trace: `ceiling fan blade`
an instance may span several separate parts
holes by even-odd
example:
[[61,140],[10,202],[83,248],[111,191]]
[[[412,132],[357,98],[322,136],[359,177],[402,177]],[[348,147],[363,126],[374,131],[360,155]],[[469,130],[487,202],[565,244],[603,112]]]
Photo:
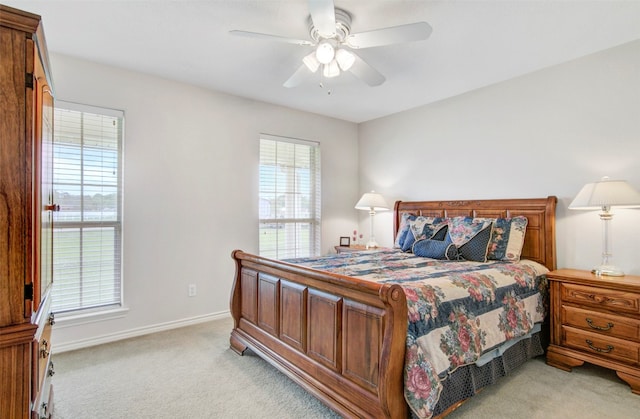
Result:
[[237,30],[228,31],[231,35],[252,38],[268,40],[293,44],[305,46],[309,46],[314,45],[311,41],[306,40],[302,40],[274,35],[252,32]]
[[348,46],[355,49],[382,46],[406,42],[417,41],[427,39],[430,35],[432,31],[432,27],[427,22],[418,22],[416,23],[408,24],[368,31],[349,35],[345,41]]
[[356,54],[352,53],[355,59],[355,60],[349,71],[369,85],[372,86],[377,86],[382,84],[386,80],[384,76],[372,67]]
[[302,64],[294,73],[292,76],[283,83],[283,86],[287,88],[292,88],[297,86],[302,83],[306,75],[309,71],[305,64]]
[[336,32],[336,27],[335,8],[333,0],[309,0],[309,10],[313,24],[318,31],[319,35],[326,38],[330,38],[334,36]]

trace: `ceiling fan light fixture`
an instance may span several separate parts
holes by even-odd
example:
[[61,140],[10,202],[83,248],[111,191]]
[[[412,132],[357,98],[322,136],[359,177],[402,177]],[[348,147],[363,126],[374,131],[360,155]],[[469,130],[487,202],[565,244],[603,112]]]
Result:
[[324,77],[329,78],[335,77],[339,75],[340,73],[340,69],[337,60],[333,60],[329,63],[324,65],[323,69],[323,73]]
[[432,31],[432,27],[426,22],[418,22],[370,30],[358,33],[351,33],[352,15],[344,10],[335,7],[334,0],[308,0],[309,15],[307,19],[310,41],[274,35],[236,30],[229,31],[233,35],[264,39],[298,45],[314,47],[314,51],[307,55],[292,76],[283,83],[283,87],[294,87],[300,83],[308,69],[313,73],[317,73],[321,66],[324,77],[335,77],[347,71],[370,86],[378,86],[385,82],[385,77],[353,51],[365,48],[370,48],[424,40],[428,38]]
[[335,53],[335,49],[330,42],[325,40],[319,43],[315,53],[318,61],[323,64],[328,64],[334,59]]
[[320,66],[320,63],[316,57],[316,55],[315,51],[314,51],[303,58],[303,62],[310,71],[314,73],[317,71]]
[[335,55],[335,59],[340,67],[341,70],[346,71],[351,68],[355,61],[355,56],[347,50],[343,49],[339,49]]

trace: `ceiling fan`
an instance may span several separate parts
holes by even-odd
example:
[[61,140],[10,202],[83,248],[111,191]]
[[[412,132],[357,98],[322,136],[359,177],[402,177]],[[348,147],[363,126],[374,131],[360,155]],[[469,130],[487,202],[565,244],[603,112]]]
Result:
[[322,75],[327,78],[337,77],[342,71],[348,71],[371,86],[377,86],[385,82],[385,77],[356,54],[354,50],[422,40],[427,39],[433,30],[427,22],[420,22],[384,28],[358,33],[351,33],[351,15],[343,9],[335,8],[333,0],[308,0],[310,15],[308,19],[310,40],[303,40],[267,34],[237,30],[229,31],[233,35],[262,39],[314,47],[314,51],[303,58],[303,62],[290,78],[283,83],[284,87],[295,87],[302,82],[309,71],[315,73],[320,70]]

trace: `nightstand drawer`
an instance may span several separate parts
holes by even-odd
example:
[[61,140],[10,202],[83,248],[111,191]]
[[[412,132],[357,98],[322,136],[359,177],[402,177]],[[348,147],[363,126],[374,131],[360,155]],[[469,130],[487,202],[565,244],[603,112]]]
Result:
[[570,306],[563,305],[562,310],[562,321],[563,325],[567,325],[593,332],[625,339],[630,339],[640,343],[640,320],[623,317]]
[[601,309],[606,309],[618,313],[640,314],[640,294],[603,288],[600,288],[564,283],[561,286],[561,297],[564,302],[572,302],[578,304],[587,305]]
[[562,326],[563,338],[561,344],[566,347],[573,348],[605,358],[631,365],[636,366],[640,364],[640,344],[585,331],[566,326]]

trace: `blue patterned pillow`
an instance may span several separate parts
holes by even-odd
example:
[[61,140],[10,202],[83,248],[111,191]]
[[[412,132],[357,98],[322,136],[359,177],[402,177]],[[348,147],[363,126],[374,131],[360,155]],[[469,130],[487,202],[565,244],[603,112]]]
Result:
[[511,218],[499,218],[494,221],[494,226],[489,246],[487,257],[489,260],[510,261],[519,261],[521,256],[528,220],[525,216],[518,216]]
[[424,238],[432,238],[434,234],[440,230],[444,225],[447,225],[447,219],[440,217],[428,217],[420,216],[416,218],[416,219],[409,223],[409,227],[416,240]]
[[492,222],[463,244],[458,247],[459,256],[464,260],[480,262],[486,262],[488,249],[492,233]]
[[398,230],[394,244],[394,247],[398,248],[402,248],[408,232],[409,230],[409,221],[416,220],[416,215],[410,214],[412,213],[402,213]]
[[402,243],[401,250],[404,252],[409,252],[415,242],[415,238],[410,229],[406,232],[405,238]]
[[[415,242],[412,248],[413,253],[417,256],[441,260],[448,259],[452,260],[457,258],[458,253],[457,249],[451,240],[450,236],[446,234],[447,230],[447,226],[446,225],[437,231],[433,238],[419,240]],[[442,231],[445,234],[442,240],[434,238],[440,235]]]
[[449,227],[448,231],[454,244],[459,247],[468,241],[479,232],[491,224],[492,220],[486,219],[475,219],[471,217],[459,217],[448,218],[448,223]]
[[410,252],[415,241],[430,238],[432,238],[446,223],[446,219],[439,217],[427,217],[419,216],[412,220],[408,221],[409,228],[401,248],[403,252]]

